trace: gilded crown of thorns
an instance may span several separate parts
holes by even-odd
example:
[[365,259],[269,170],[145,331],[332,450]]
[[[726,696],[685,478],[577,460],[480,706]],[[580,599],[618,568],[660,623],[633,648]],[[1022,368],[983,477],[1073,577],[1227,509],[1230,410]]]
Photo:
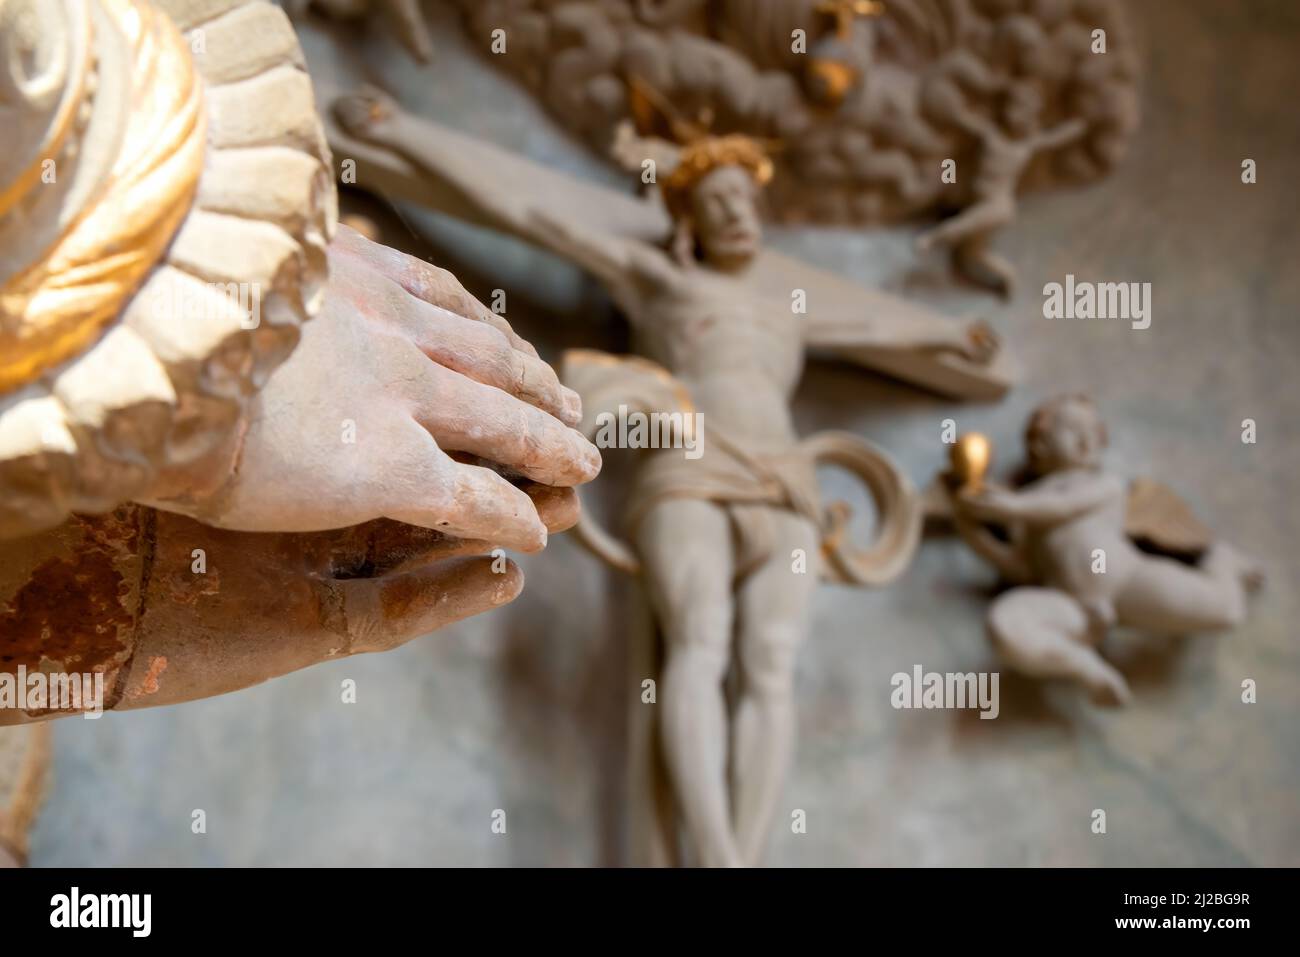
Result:
[[679,162],[660,186],[669,212],[676,218],[688,216],[690,211],[690,194],[694,187],[713,170],[726,166],[738,166],[746,170],[760,186],[767,184],[773,177],[773,163],[762,145],[756,140],[742,134],[732,134],[723,136],[706,136],[692,142],[682,148]]

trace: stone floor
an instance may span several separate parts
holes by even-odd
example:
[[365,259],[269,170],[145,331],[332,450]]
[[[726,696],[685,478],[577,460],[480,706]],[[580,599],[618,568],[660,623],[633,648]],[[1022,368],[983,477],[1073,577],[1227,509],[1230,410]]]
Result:
[[[1284,1],[1148,0],[1130,5],[1147,52],[1144,126],[1126,163],[1100,186],[1027,198],[1018,225],[998,242],[1020,268],[1021,293],[1008,305],[951,285],[938,261],[917,263],[908,232],[779,232],[778,245],[868,284],[879,284],[964,315],[986,314],[1020,357],[1024,383],[998,405],[960,407],[844,367],[810,366],[796,401],[800,429],[851,428],[890,449],[919,482],[941,466],[940,420],[992,433],[1001,464],[1012,460],[1027,409],[1056,390],[1089,390],[1110,420],[1114,468],[1170,480],[1212,527],[1267,563],[1271,583],[1236,633],[1171,642],[1123,641],[1114,650],[1137,695],[1126,711],[1098,711],[1070,690],[1003,677],[1000,718],[981,722],[971,713],[892,710],[888,676],[913,667],[955,672],[995,667],[980,628],[992,575],[958,544],[928,540],[904,580],[880,592],[824,587],[797,676],[800,747],[782,804],[807,811],[807,834],[776,827],[768,862],[789,865],[1300,865],[1300,647],[1295,632],[1300,534],[1298,424],[1300,133],[1294,95],[1300,84],[1300,5]],[[191,705],[57,724],[54,790],[32,842],[35,865],[289,864],[582,865],[625,861],[623,735],[631,684],[624,664],[636,593],[564,538],[525,562],[529,587],[516,604],[385,655],[336,662],[236,694]],[[620,349],[624,334],[600,292],[567,267],[526,248],[406,210],[386,219],[388,240],[456,269],[479,291],[508,288],[511,320],[551,359],[572,344]],[[376,36],[362,46],[373,71],[409,106],[553,164],[607,177],[519,94],[440,31],[438,63],[419,71]],[[1070,272],[1081,278],[1153,283],[1154,324],[1142,333],[1120,323],[1044,320],[1040,289]],[[313,71],[344,75],[323,43],[310,43]],[[1257,160],[1259,184],[1240,183],[1240,161]],[[1258,444],[1241,444],[1241,419],[1258,421]],[[341,679],[357,680],[358,703],[340,703]],[[1242,679],[1258,681],[1258,704],[1240,702]],[[1108,834],[1089,832],[1094,808],[1107,810]],[[191,813],[206,811],[207,834],[191,833]],[[496,809],[507,811],[506,835],[491,830]]]

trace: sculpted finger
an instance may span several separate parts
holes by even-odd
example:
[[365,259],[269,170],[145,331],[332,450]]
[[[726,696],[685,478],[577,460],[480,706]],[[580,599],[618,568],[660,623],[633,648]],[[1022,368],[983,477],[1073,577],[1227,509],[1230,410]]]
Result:
[[[389,519],[380,519],[360,527],[363,535],[353,556],[334,549],[329,570],[336,577],[352,577],[360,568],[368,568],[375,574],[389,574],[406,571],[451,558],[467,556],[489,556],[504,561],[501,543],[480,539],[464,539]],[[575,489],[546,486],[529,482],[522,488],[531,500],[549,535],[564,532],[576,524],[580,511],[579,500]]]
[[532,500],[541,520],[545,525],[549,534],[556,534],[570,529],[577,523],[581,508],[579,498],[575,489],[566,487],[555,487],[528,482],[524,490]]
[[[389,572],[406,571],[450,558],[466,556],[490,556],[499,563],[504,560],[502,543],[479,539],[463,539],[389,521],[395,528],[409,531],[394,533],[398,546],[391,551],[384,551],[382,545],[370,555],[373,566]],[[549,534],[564,532],[575,525],[580,511],[579,500],[575,490],[528,483],[525,488]]]
[[468,292],[451,272],[392,248],[371,242],[349,228],[346,234],[341,226],[335,241],[343,251],[362,258],[380,273],[396,283],[414,297],[472,320],[484,322],[505,334],[513,347],[534,357],[538,354],[532,345],[516,334],[505,319],[482,304]]
[[466,452],[511,469],[546,485],[571,486],[593,480],[602,466],[598,450],[580,433],[553,417],[500,390],[481,384],[444,367],[431,366],[429,388],[415,414],[445,452]]
[[426,527],[457,538],[492,542],[504,547],[526,552],[540,551],[547,542],[547,530],[528,495],[492,470],[484,467],[455,463],[446,478],[441,478],[421,501],[402,501],[386,511],[386,517],[405,523]]
[[522,571],[511,561],[480,558],[457,558],[413,570],[377,578],[340,581],[333,585],[341,599],[341,623],[350,641],[349,650],[354,654],[389,650],[415,638],[469,617],[507,604],[519,595],[525,582]]
[[581,420],[581,402],[576,393],[561,384],[551,366],[539,358],[514,348],[504,333],[484,323],[465,318],[444,308],[409,299],[417,307],[401,322],[420,349],[433,360],[478,382],[497,388],[555,416],[567,425],[576,426]]

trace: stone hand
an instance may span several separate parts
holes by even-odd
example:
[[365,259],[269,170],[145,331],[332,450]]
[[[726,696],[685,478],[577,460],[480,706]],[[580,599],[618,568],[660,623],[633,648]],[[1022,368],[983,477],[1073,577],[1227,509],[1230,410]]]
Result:
[[[125,505],[107,516],[74,518],[42,535],[0,545],[0,671],[16,674],[20,665],[70,673],[103,672],[104,710],[164,705],[226,693],[322,662],[359,653],[387,651],[444,626],[513,601],[523,586],[523,574],[492,542],[457,539],[432,530],[382,519],[344,529],[310,533],[252,533],[216,529],[180,515]],[[562,531],[577,521],[578,507],[575,490],[525,483],[525,491],[549,531]],[[67,712],[0,707],[0,725],[39,720]]]
[[571,487],[593,479],[601,466],[598,451],[572,427],[582,416],[578,398],[510,327],[466,292],[450,273],[372,242],[343,226],[330,247],[330,277],[319,316],[305,325],[301,342],[257,397],[230,477],[209,492],[149,502],[219,527],[249,531],[302,532],[347,527],[382,517],[527,552],[543,548],[547,532],[528,496],[500,473],[556,487]]

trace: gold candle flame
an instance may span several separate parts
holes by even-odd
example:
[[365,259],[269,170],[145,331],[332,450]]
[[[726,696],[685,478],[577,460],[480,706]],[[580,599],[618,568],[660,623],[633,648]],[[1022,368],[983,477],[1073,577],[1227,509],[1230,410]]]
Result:
[[990,465],[992,453],[991,444],[983,433],[967,433],[960,436],[957,441],[950,449],[950,473],[959,487],[973,489],[980,487]]

